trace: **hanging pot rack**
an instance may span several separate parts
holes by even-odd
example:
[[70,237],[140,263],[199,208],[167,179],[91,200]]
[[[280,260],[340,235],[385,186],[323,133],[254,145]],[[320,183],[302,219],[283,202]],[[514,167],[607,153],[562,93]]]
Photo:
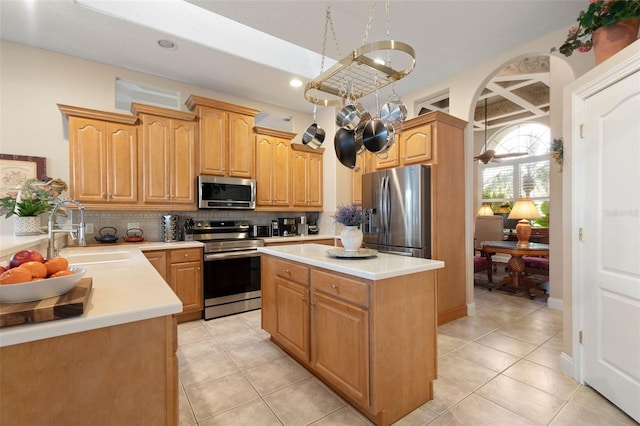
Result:
[[[360,98],[407,76],[415,68],[415,50],[407,44],[396,40],[385,40],[366,44],[356,49],[337,63],[305,86],[305,99],[310,102],[324,106],[337,106],[343,103],[345,95],[345,81],[349,84],[349,98],[353,100]],[[406,68],[398,70],[387,65],[376,63],[369,55],[374,56],[390,55],[392,51],[400,52],[406,56],[408,65]],[[333,96],[336,98],[321,98],[317,92],[322,92]]]

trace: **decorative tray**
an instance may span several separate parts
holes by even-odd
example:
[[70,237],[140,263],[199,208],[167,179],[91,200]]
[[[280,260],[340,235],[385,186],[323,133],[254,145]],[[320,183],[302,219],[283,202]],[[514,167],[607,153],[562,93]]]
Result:
[[347,251],[343,248],[338,248],[334,249],[327,250],[327,255],[331,257],[345,259],[364,259],[368,258],[377,257],[378,251],[371,249],[361,248],[356,251]]

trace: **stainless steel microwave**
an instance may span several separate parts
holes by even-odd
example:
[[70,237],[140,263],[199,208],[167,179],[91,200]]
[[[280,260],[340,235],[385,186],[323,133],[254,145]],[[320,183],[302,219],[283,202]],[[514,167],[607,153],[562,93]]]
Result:
[[250,179],[209,176],[202,175],[197,177],[198,197],[198,207],[201,209],[246,209],[250,210],[255,209],[256,193],[256,180]]

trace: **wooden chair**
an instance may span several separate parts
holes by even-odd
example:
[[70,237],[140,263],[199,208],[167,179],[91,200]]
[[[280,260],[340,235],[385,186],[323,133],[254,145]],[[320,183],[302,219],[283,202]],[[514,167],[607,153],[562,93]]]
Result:
[[491,283],[493,282],[493,263],[491,259],[491,254],[486,252],[484,256],[478,256],[474,255],[474,274],[483,271],[487,271],[488,282]]
[[[485,258],[485,253],[481,244],[485,241],[500,241],[504,239],[503,226],[504,221],[503,216],[495,215],[493,216],[480,216],[476,217],[474,235],[474,256],[477,254]],[[490,257],[492,263],[497,260]],[[494,272],[496,269],[495,263],[493,264]],[[505,264],[508,259],[503,259]]]

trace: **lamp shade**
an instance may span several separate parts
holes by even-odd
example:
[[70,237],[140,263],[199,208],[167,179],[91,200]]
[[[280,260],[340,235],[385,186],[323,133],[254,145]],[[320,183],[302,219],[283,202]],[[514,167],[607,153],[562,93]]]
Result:
[[486,204],[483,204],[478,211],[477,216],[493,216],[494,214],[493,210],[490,205]]
[[541,218],[540,213],[534,202],[528,198],[521,198],[516,201],[507,219],[532,219]]

